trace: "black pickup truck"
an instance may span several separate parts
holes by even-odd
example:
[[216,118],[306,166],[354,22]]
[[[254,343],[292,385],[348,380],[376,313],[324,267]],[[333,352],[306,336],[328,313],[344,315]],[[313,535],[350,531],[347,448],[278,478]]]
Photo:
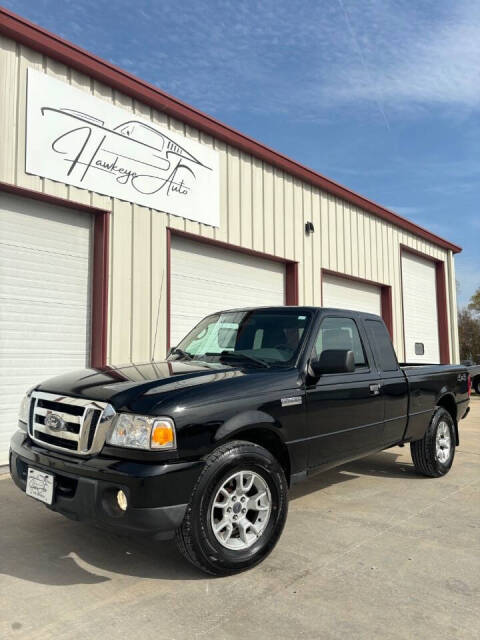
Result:
[[45,381],[25,396],[20,409],[19,428],[11,441],[10,468],[14,481],[23,491],[70,518],[89,521],[132,535],[147,533],[161,539],[175,536],[180,551],[191,562],[212,575],[237,573],[258,563],[273,549],[281,534],[287,515],[288,487],[314,473],[398,444],[409,443],[416,471],[434,478],[449,472],[459,440],[458,423],[468,412],[470,383],[465,367],[453,365],[399,366],[386,327],[378,316],[350,311],[309,307],[277,307],[224,311],[205,317],[169,355],[166,361],[79,371]]

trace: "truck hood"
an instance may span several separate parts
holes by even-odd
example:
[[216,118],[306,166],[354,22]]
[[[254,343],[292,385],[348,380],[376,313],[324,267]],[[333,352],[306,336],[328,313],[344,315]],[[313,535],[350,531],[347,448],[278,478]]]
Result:
[[[230,366],[219,363],[213,363],[178,361],[163,361],[138,364],[132,364],[115,367],[111,366],[95,369],[78,370],[49,379],[36,387],[37,390],[68,396],[108,402],[117,410],[141,411],[149,409],[193,390],[207,392],[207,386],[224,387],[230,381],[234,381],[246,390],[250,385],[260,383],[259,379],[268,376],[269,382],[284,385],[286,371],[237,366]],[[293,377],[290,369],[288,379]]]

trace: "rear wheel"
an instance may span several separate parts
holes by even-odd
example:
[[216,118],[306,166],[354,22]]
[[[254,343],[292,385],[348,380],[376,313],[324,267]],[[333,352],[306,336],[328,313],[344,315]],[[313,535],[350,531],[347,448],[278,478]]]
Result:
[[453,462],[455,451],[455,431],[453,418],[449,412],[442,407],[437,407],[434,413],[429,426],[423,438],[410,444],[412,459],[415,467],[418,472],[429,477],[439,477],[445,475],[450,469]]
[[204,571],[214,575],[225,575],[237,573],[252,567],[260,562],[272,551],[282,532],[287,513],[287,484],[282,467],[270,452],[256,444],[240,441],[236,441],[219,446],[207,459],[205,467],[193,491],[183,523],[176,533],[177,546],[186,559]]

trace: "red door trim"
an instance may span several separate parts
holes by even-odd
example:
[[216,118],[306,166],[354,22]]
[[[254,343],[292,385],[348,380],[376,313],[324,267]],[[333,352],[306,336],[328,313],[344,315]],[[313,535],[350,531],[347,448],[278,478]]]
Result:
[[68,208],[78,212],[92,214],[94,218],[92,291],[90,366],[99,367],[105,366],[107,357],[108,281],[109,255],[109,211],[71,201],[40,192],[16,186],[8,183],[0,182],[0,191],[22,197],[35,200],[56,206]]
[[167,332],[166,330],[167,352],[170,347],[171,323],[171,240],[172,236],[177,236],[186,238],[201,243],[214,246],[236,252],[282,263],[285,265],[285,305],[298,305],[298,262],[277,256],[210,238],[201,236],[169,227],[167,227],[166,251],[167,287]]
[[393,338],[393,322],[392,299],[392,287],[383,283],[331,270],[322,268],[321,271],[321,283],[322,303],[323,305],[323,275],[330,275],[352,281],[373,285],[379,287],[381,291],[381,313],[385,324],[392,338]]
[[[400,246],[400,263],[402,278],[402,315],[404,319],[403,302],[403,285],[402,262],[401,258],[404,253],[409,253],[418,256],[435,264],[436,290],[439,347],[440,359],[441,364],[450,364],[449,332],[447,304],[446,275],[445,262],[415,249],[402,244]],[[405,329],[403,333],[404,339],[404,351],[406,356]]]

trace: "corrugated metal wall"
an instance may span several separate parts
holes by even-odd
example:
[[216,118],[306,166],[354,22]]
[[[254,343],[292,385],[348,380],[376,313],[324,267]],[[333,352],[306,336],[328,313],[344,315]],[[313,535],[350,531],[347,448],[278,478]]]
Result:
[[[451,253],[290,176],[252,157],[145,106],[85,76],[12,41],[0,36],[0,123],[3,139],[0,148],[0,180],[9,183],[112,211],[110,242],[109,333],[109,360],[113,362],[139,361],[164,356],[166,339],[166,227],[170,227],[299,261],[299,303],[321,305],[321,269],[325,268],[390,285],[393,289],[394,342],[399,358],[403,359],[403,333],[400,263],[400,245],[404,244],[446,263],[450,351],[453,362],[458,360],[454,262]],[[67,185],[25,174],[25,135],[26,79],[28,67],[38,69],[151,121],[217,149],[220,155],[221,187],[220,199],[221,215],[220,228],[214,228]],[[304,234],[304,223],[309,220],[315,224],[315,233],[309,236]]]

